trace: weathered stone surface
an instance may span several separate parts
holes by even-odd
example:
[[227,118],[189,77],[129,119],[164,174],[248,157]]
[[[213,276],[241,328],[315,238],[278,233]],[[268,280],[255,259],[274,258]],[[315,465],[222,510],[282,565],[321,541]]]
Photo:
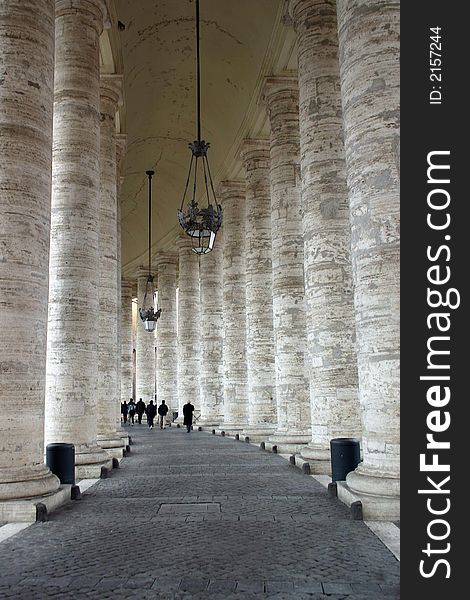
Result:
[[246,220],[245,224],[246,282],[246,340],[248,399],[248,427],[245,432],[254,439],[258,436],[267,436],[275,430],[277,421],[275,394],[275,373],[273,317],[272,279],[271,201],[269,176],[270,170],[270,152],[268,140],[245,140],[240,151],[246,175]]
[[[122,433],[119,429],[121,420],[120,409],[120,402],[122,394],[121,388],[122,384],[122,371],[121,367],[122,351],[122,278],[122,247],[121,224],[121,190],[123,178],[122,173],[122,168],[123,159],[127,145],[127,135],[120,133],[116,135],[116,187],[117,209],[117,318],[118,326],[117,331],[118,335],[117,344],[117,397],[118,401],[116,404],[116,423],[119,436]],[[131,313],[131,336],[132,334],[132,311]],[[132,345],[131,347],[131,361],[132,359]],[[128,385],[128,381],[126,381],[126,386]]]
[[357,384],[357,359],[354,346],[355,332],[350,251],[350,229],[344,153],[338,55],[338,41],[335,3],[324,0],[291,0],[290,8],[298,38],[299,112],[302,185],[302,213],[304,245],[304,276],[307,324],[312,440],[302,452],[302,457],[309,461],[315,473],[330,473],[330,439],[337,437],[361,437],[361,428]]
[[382,0],[372,3],[361,0],[338,0],[338,11],[341,87],[352,237],[353,274],[357,337],[359,391],[362,413],[364,462],[346,477],[351,491],[366,495],[362,499],[365,514],[373,515],[375,494],[381,518],[397,519],[399,512],[399,181],[396,156],[399,138],[399,2]]
[[223,181],[220,187],[219,200],[222,206],[224,223],[223,230],[223,312],[224,334],[223,357],[224,387],[224,416],[223,429],[227,432],[234,430],[242,430],[248,423],[247,371],[246,366],[246,311],[245,288],[246,284],[245,273],[245,184],[241,181]]
[[101,116],[100,139],[100,173],[99,250],[100,259],[99,302],[98,392],[97,396],[98,444],[105,449],[116,447],[116,442],[123,446],[123,440],[116,434],[117,407],[120,406],[118,394],[118,357],[121,353],[118,349],[118,293],[117,194],[116,137],[115,116],[121,96],[122,76],[116,75],[102,75],[100,83],[100,108]]
[[200,291],[201,313],[201,351],[202,355],[201,370],[201,417],[200,422],[206,426],[219,424],[223,419],[223,281],[223,226],[217,235],[213,250],[200,259]]
[[[139,313],[137,314],[136,333],[136,396],[135,400],[137,401],[141,398],[147,405],[152,399],[155,403],[155,366],[156,352],[155,354],[156,343],[155,332],[149,332],[145,330]],[[148,268],[140,268],[137,274],[137,288],[138,310],[142,308],[144,297],[146,290],[149,273]]]
[[178,410],[177,379],[177,315],[176,292],[178,257],[177,253],[158,253],[155,262],[158,272],[157,280],[158,298],[158,304],[162,309],[161,318],[157,321],[156,340],[156,346],[157,350],[156,359],[157,397],[159,405],[164,399],[170,410],[168,417],[171,417],[171,411]]
[[199,258],[191,249],[191,238],[183,233],[177,240],[179,254],[178,307],[178,362],[177,373],[178,405],[179,419],[183,417],[182,407],[189,401],[194,405],[196,410],[200,410],[200,376],[201,358],[200,351],[201,347],[200,338],[200,300],[199,277]]
[[97,415],[99,284],[99,194],[100,169],[99,36],[103,28],[105,4],[97,0],[75,5],[61,0],[56,3],[55,69],[52,178],[50,275],[47,364],[46,375],[46,442],[69,442],[75,444],[75,455],[78,475],[84,477],[99,473],[103,464],[111,463],[104,451],[97,446]]
[[283,452],[283,445],[292,446],[291,451],[307,444],[310,439],[310,417],[309,384],[305,373],[306,337],[306,327],[304,299],[302,225],[301,212],[299,154],[299,127],[297,78],[287,77],[270,77],[265,80],[262,96],[269,114],[271,131],[270,142],[270,167],[273,283],[273,318],[276,364],[276,393],[278,426],[273,440]]
[[132,328],[132,295],[133,281],[126,279],[122,279],[121,284],[121,364],[121,402],[125,401],[128,402],[133,392],[133,359]]
[[2,340],[0,347],[0,381],[2,418],[0,422],[0,501],[41,495],[58,489],[59,481],[44,464],[44,407],[50,218],[54,48],[54,0],[38,0],[34,15],[29,4],[18,1],[2,4],[0,19],[0,62],[2,69],[0,92],[0,286],[0,325]]

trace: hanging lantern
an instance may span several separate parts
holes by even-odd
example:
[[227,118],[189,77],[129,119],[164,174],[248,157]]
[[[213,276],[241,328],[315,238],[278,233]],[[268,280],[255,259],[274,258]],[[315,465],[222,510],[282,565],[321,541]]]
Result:
[[[217,232],[222,223],[222,208],[217,202],[212,180],[207,154],[210,144],[201,139],[200,89],[199,14],[199,0],[196,0],[196,39],[197,61],[197,139],[188,145],[192,153],[187,180],[180,209],[177,214],[179,222],[184,231],[191,237],[193,252],[199,255],[209,253],[213,248]],[[196,198],[199,190],[200,194],[202,186],[202,197],[207,199],[207,207],[199,207]],[[192,190],[192,195],[185,211],[183,208],[190,182]]]
[[148,275],[144,297],[142,303],[142,307],[139,308],[139,314],[143,323],[145,331],[152,332],[156,329],[156,323],[161,314],[161,308],[155,312],[154,307],[154,299],[155,293],[153,281],[154,281],[151,269],[151,182],[154,171],[148,170],[146,173],[148,177],[149,185],[149,205],[148,212],[149,216],[148,221],[148,258],[149,262]]

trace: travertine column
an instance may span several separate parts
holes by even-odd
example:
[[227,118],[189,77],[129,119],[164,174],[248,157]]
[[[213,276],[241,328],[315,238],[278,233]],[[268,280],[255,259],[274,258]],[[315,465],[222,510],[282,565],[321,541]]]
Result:
[[339,80],[338,43],[335,3],[327,0],[291,0],[290,7],[298,37],[298,61],[300,133],[304,246],[304,269],[312,427],[312,441],[301,453],[316,473],[331,473],[330,440],[337,437],[357,437],[361,435],[357,375],[357,359],[354,346],[355,330],[350,253],[350,228],[343,139],[341,102]]
[[56,34],[52,182],[52,205],[46,400],[46,442],[69,442],[75,445],[77,476],[84,477],[99,475],[102,464],[111,465],[111,460],[97,444],[98,324],[99,314],[99,198],[100,164],[99,41],[106,13],[105,3],[99,0],[76,4],[65,0],[57,0],[56,5]]
[[223,227],[217,234],[213,250],[200,259],[201,338],[201,424],[206,426],[221,424],[223,417],[223,317],[222,313],[223,291],[222,267],[223,255]]
[[271,441],[279,446],[282,451],[296,451],[310,441],[310,415],[309,386],[306,374],[306,326],[304,302],[303,255],[299,162],[299,127],[297,79],[289,77],[271,77],[266,79],[262,95],[267,106],[271,125],[270,146],[271,219],[273,281],[273,318],[276,364],[276,393],[278,428]]
[[[116,428],[119,436],[125,440],[125,444],[128,445],[127,433],[121,429],[121,415],[120,410],[123,384],[121,363],[122,357],[122,326],[123,322],[122,317],[123,304],[122,293],[122,265],[121,252],[122,248],[121,239],[121,191],[124,178],[122,174],[123,168],[123,159],[127,144],[127,134],[116,134],[116,171],[117,223],[117,314],[118,327],[117,330],[117,372],[118,376],[117,391],[116,416]],[[132,319],[132,294],[128,309],[130,313],[130,359],[124,359],[131,361],[130,365],[131,369],[130,374],[130,387],[128,379],[124,383],[124,388],[131,392],[127,397],[127,401],[132,395]],[[129,364],[126,364],[126,369],[129,369]]]
[[347,475],[347,484],[362,499],[365,518],[396,519],[399,513],[399,194],[397,150],[399,139],[399,1],[378,0],[374,3],[362,0],[338,0],[338,21],[342,101],[345,133],[345,143],[352,235],[352,256],[358,356],[359,391],[362,413],[364,460],[356,471]]
[[[136,402],[141,398],[147,405],[152,399],[155,404],[155,348],[156,341],[155,332],[149,332],[145,330],[139,312],[137,313],[136,333]],[[140,268],[137,274],[137,287],[138,309],[142,308],[149,273],[147,268]]]
[[200,375],[201,345],[199,271],[199,258],[191,249],[191,238],[184,233],[176,240],[179,253],[178,304],[178,356],[177,375],[178,405],[179,419],[183,418],[182,406],[189,401],[194,405],[196,410],[200,410]]
[[272,292],[272,261],[270,171],[270,146],[268,140],[245,140],[242,145],[241,155],[246,173],[246,222],[245,226],[246,280],[246,341],[248,396],[248,428],[244,431],[252,439],[265,439],[276,429],[277,417],[275,394],[275,375]]
[[124,279],[122,279],[121,290],[121,358],[121,402],[125,401],[129,402],[130,397],[132,397],[133,385],[133,355],[132,332],[132,281]]
[[223,315],[224,337],[223,353],[224,391],[224,421],[221,428],[230,433],[241,432],[248,424],[247,368],[246,363],[246,310],[245,289],[246,285],[245,268],[245,214],[246,208],[245,191],[245,183],[241,181],[222,181],[220,188],[219,200],[223,210]]
[[116,434],[116,415],[118,403],[118,359],[118,334],[119,322],[118,318],[117,229],[117,176],[116,153],[116,133],[115,116],[121,95],[122,75],[102,75],[100,83],[100,105],[101,117],[100,140],[100,178],[99,243],[100,261],[99,306],[98,395],[97,411],[98,425],[98,444],[118,459],[122,454],[123,440]]
[[0,326],[2,339],[0,346],[0,379],[1,401],[0,437],[1,441],[0,464],[0,521],[19,519],[1,501],[49,494],[59,487],[59,481],[44,464],[44,407],[50,214],[53,91],[54,47],[54,0],[37,0],[33,14],[29,5],[18,0],[2,4],[0,11],[0,62],[2,69],[0,92],[0,266]]
[[157,397],[159,405],[163,399],[169,408],[169,418],[172,411],[178,411],[177,372],[177,316],[176,293],[178,255],[174,253],[162,252],[156,255],[155,261],[158,271],[157,287],[158,291],[158,304],[162,311],[161,316],[157,322],[156,339],[157,354],[156,363]]

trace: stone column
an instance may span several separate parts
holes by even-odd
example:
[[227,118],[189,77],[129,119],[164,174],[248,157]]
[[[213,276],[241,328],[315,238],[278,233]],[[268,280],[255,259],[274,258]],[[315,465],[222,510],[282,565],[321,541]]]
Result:
[[178,355],[177,376],[178,403],[179,421],[183,416],[182,408],[189,400],[194,405],[196,410],[200,410],[200,376],[201,346],[199,272],[199,258],[191,249],[191,238],[183,233],[177,240],[179,255],[179,274],[178,313]]
[[306,325],[304,301],[303,254],[299,162],[299,127],[297,79],[289,77],[270,77],[265,80],[262,96],[266,104],[270,120],[270,167],[273,283],[273,319],[276,360],[276,395],[278,428],[271,440],[283,452],[295,452],[311,440],[310,418],[309,385],[306,375]]
[[102,75],[100,85],[100,103],[101,117],[100,140],[100,189],[99,234],[100,270],[99,291],[99,330],[97,415],[98,419],[98,444],[111,455],[120,458],[123,452],[123,441],[116,431],[116,414],[119,403],[118,390],[118,346],[118,336],[119,322],[118,318],[117,225],[117,176],[116,153],[116,133],[115,116],[121,96],[122,76],[116,75]]
[[223,356],[224,388],[224,421],[221,425],[222,429],[231,434],[240,433],[248,426],[247,372],[246,357],[246,302],[245,298],[246,288],[245,265],[245,213],[246,209],[245,190],[245,183],[241,181],[222,181],[220,188],[219,200],[223,210],[223,314],[224,336]]
[[222,265],[223,257],[223,227],[217,234],[213,250],[200,258],[200,291],[201,315],[201,425],[210,426],[217,426],[222,422],[223,416],[223,317],[222,313],[223,293]]
[[[142,398],[146,405],[152,400],[155,402],[155,345],[156,343],[155,332],[149,332],[145,331],[142,321],[138,312],[137,316],[136,333],[136,401]],[[137,274],[137,287],[138,309],[142,307],[144,297],[149,273],[147,268],[140,268]]]
[[341,88],[352,237],[352,256],[357,339],[359,386],[363,432],[363,461],[355,471],[347,476],[347,485],[363,502],[364,518],[396,519],[399,515],[399,181],[398,169],[399,117],[399,1],[378,0],[373,3],[362,0],[339,0],[337,7],[340,57]]
[[[118,435],[125,441],[125,446],[129,442],[127,433],[121,429],[121,415],[120,410],[123,384],[122,379],[122,368],[121,364],[122,356],[122,326],[123,322],[122,311],[123,304],[122,291],[121,226],[121,190],[124,177],[122,175],[123,166],[122,163],[127,144],[127,135],[120,133],[116,135],[116,171],[117,223],[117,315],[118,326],[117,331],[117,372],[118,376],[116,414],[116,427]],[[130,312],[130,374],[130,392],[127,396],[127,402],[132,395],[132,376],[133,378],[132,366],[132,294],[128,309]],[[124,381],[124,388],[129,391],[129,380]],[[126,370],[129,366],[126,363]],[[129,335],[128,330],[125,335]]]
[[242,145],[241,155],[246,173],[246,231],[245,235],[246,265],[246,345],[248,392],[248,428],[243,432],[255,441],[266,439],[276,429],[277,421],[275,386],[275,370],[273,324],[271,215],[270,173],[270,145],[268,140],[245,140]]
[[132,332],[132,281],[126,279],[122,279],[121,290],[121,396],[120,400],[128,403],[133,391],[133,355]]
[[36,497],[54,492],[59,486],[59,481],[44,464],[44,411],[50,212],[54,51],[54,0],[36,1],[34,14],[26,3],[17,0],[2,6],[0,17],[0,62],[2,69],[0,92],[0,145],[1,151],[0,174],[1,184],[0,207],[0,326],[2,333],[0,348],[0,371],[1,407],[0,433],[2,450],[0,454],[0,521],[19,520],[18,512],[9,510],[13,503],[5,504],[1,501],[29,497]]
[[111,466],[111,459],[97,444],[98,325],[99,321],[99,199],[100,165],[99,38],[106,15],[106,4],[99,0],[73,4],[65,0],[57,0],[56,5],[56,29],[52,183],[50,274],[46,394],[46,442],[68,442],[74,444],[78,478],[99,476],[102,465]]
[[156,342],[157,351],[156,364],[157,396],[159,405],[163,399],[169,408],[168,419],[172,416],[172,411],[178,411],[177,372],[177,316],[176,293],[178,255],[174,253],[161,253],[156,254],[155,262],[158,272],[157,286],[158,290],[158,304],[162,309],[161,318],[157,321]]
[[357,359],[355,351],[355,329],[350,252],[350,228],[343,139],[341,101],[339,79],[338,44],[335,3],[325,0],[291,0],[290,8],[298,38],[298,62],[300,133],[304,251],[304,275],[307,324],[312,440],[300,455],[310,463],[313,472],[329,474],[331,470],[330,451],[330,439],[338,437],[361,437],[361,427],[359,411],[357,372]]

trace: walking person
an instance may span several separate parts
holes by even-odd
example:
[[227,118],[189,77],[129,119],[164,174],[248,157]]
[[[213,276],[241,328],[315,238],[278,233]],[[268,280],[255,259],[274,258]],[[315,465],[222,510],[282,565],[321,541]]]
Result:
[[121,402],[121,412],[123,424],[126,424],[127,422],[128,410],[128,406],[126,401],[125,400],[122,404]]
[[187,430],[188,434],[191,431],[192,427],[193,418],[194,406],[188,401],[183,407],[183,415],[184,417],[183,424],[187,426]]
[[149,428],[153,428],[153,424],[156,413],[156,407],[153,403],[153,400],[150,400],[150,401],[146,408],[147,420]]
[[146,410],[146,406],[142,399],[143,398],[140,398],[136,405],[136,411],[138,420],[138,424],[141,424],[142,420],[142,417]]
[[134,418],[136,410],[136,405],[133,400],[132,398],[131,398],[128,405],[128,414],[131,425],[134,425]]
[[160,425],[160,429],[164,429],[164,422],[166,415],[168,412],[168,407],[165,403],[165,400],[162,400],[162,402],[158,408],[159,420]]

